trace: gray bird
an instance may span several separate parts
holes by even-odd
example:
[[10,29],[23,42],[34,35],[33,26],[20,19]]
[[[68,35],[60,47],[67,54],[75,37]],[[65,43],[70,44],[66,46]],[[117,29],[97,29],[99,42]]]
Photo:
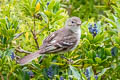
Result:
[[40,56],[40,55],[52,53],[57,53],[61,52],[68,51],[75,49],[79,43],[81,35],[81,27],[80,29],[81,22],[80,18],[76,17],[72,17],[70,18],[69,18],[66,22],[64,27],[52,33],[44,40],[42,46],[41,44],[40,50],[39,50],[34,53],[28,55],[23,58],[18,60],[17,62],[22,65],[24,65],[30,62],[34,59]]

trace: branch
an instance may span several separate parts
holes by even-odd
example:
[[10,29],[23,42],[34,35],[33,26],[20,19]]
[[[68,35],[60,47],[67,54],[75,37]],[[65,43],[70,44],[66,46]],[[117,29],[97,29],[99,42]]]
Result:
[[1,73],[0,71],[1,80],[4,80],[4,78],[2,74]]
[[36,29],[35,17],[34,15],[34,31],[31,30],[32,33],[36,44],[39,51],[39,45],[37,39],[36,32],[35,27]]
[[[39,45],[37,39],[37,37],[35,31],[35,19],[34,22],[34,30],[33,32],[31,28],[31,32],[32,34],[34,39],[38,49],[39,49]],[[27,22],[26,20],[27,25],[30,27],[30,26]]]
[[23,53],[31,54],[32,52],[27,51],[19,47],[19,49],[14,49],[18,52]]
[[16,55],[15,57],[19,59],[22,57]]
[[20,33],[15,35],[14,39],[16,39],[20,37],[24,32],[22,32]]
[[36,44],[38,49],[39,49],[39,44],[38,43],[36,34],[31,30],[32,34]]

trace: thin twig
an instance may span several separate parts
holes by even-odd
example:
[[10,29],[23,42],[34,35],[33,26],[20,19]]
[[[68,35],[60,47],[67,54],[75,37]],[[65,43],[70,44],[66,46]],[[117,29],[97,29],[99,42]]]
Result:
[[10,75],[11,77],[12,72],[10,72],[7,76],[7,80],[9,80]]
[[[32,33],[36,44],[39,51],[39,45],[37,39],[36,32],[35,27],[36,29],[35,17],[34,15],[34,31]],[[32,30],[31,29],[31,31],[32,31]]]
[[23,53],[31,54],[32,52],[27,51],[19,47],[19,49],[14,49],[18,52]]
[[[32,34],[34,39],[38,49],[39,49],[39,45],[37,39],[37,37],[35,31],[35,21],[34,24],[34,30],[33,32],[31,28],[31,32]],[[31,26],[26,22],[29,27]]]
[[20,33],[15,35],[14,39],[16,39],[20,37],[24,32],[22,32]]
[[15,55],[16,58],[19,59],[22,57]]
[[37,46],[38,50],[39,48],[39,46],[36,35],[31,29],[31,31],[33,35],[33,37]]
[[[31,28],[31,31],[33,36],[38,49],[39,49],[39,45],[37,40],[37,36],[36,36],[38,33],[36,33],[35,29],[36,25],[35,20],[35,15],[34,17],[34,30],[33,32]],[[47,26],[46,26],[40,30],[39,33],[41,33]],[[43,60],[45,56],[41,56],[43,57],[40,59],[40,62],[42,62],[42,60]],[[31,26],[27,23],[27,24],[29,27]]]
[[1,80],[4,80],[4,78],[2,74],[1,73],[0,71]]

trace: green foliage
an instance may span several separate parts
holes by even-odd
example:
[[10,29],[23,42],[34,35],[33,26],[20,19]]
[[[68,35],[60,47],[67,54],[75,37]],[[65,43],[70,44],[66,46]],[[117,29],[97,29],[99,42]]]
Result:
[[1,80],[9,80],[16,79],[17,74],[18,75],[16,71],[17,71],[17,68],[18,70],[20,66],[16,64],[16,61],[11,59],[10,54],[11,54],[11,50],[5,50],[7,51],[2,52],[4,51],[0,51],[0,72]]
[[12,40],[13,40],[14,36],[18,29],[18,22],[16,20],[12,20],[10,23],[10,21],[7,17],[4,19],[0,19],[0,23],[1,21],[0,26],[0,36],[1,48],[4,47],[6,47],[7,49],[9,43],[10,45]]
[[62,0],[61,2],[63,3],[63,7],[65,7],[67,9],[70,16],[78,16],[84,21],[85,21],[90,18],[96,18],[94,19],[99,20],[99,15],[104,14],[103,10],[104,11],[107,10],[112,10],[111,6],[113,5],[117,5],[114,3],[119,3],[119,0],[101,0],[103,1],[99,0],[88,0],[90,1],[82,0]]
[[[120,57],[119,59],[120,53],[120,4],[119,0],[92,0],[88,1],[82,0],[7,0],[9,1],[4,0],[0,2],[0,57],[0,80],[56,80],[62,80],[62,78],[69,80],[73,79],[74,80],[115,80],[120,79]],[[51,32],[55,31],[64,26],[64,24],[66,20],[69,16],[76,16],[80,17],[82,21],[83,21],[81,26],[82,32],[80,43],[78,47],[74,51],[66,53],[63,55],[66,57],[73,60],[72,64],[65,59],[60,57],[60,55],[54,54],[47,54],[41,63],[40,61],[42,57],[40,57],[31,62],[31,63],[24,66],[20,66],[20,65],[16,63],[16,61],[19,57],[21,58],[27,54],[35,51],[39,49],[39,47],[42,43],[42,42]],[[90,27],[91,25],[92,29],[90,31]],[[14,56],[15,53],[15,58],[13,58]],[[96,29],[95,27],[96,24]]]

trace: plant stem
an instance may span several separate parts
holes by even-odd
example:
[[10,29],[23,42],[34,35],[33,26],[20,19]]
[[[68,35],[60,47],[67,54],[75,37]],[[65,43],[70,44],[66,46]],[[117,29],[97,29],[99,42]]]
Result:
[[31,29],[32,34],[36,44],[38,49],[39,49],[39,46],[36,35]]
[[4,78],[2,74],[0,72],[1,80],[4,80]]
[[[33,36],[33,37],[38,49],[39,49],[39,44],[38,43],[36,34],[35,29],[35,18],[34,20],[34,30],[30,29],[32,30],[30,30]],[[27,24],[29,27],[31,26],[27,23]]]
[[37,39],[36,32],[35,27],[36,29],[35,17],[34,15],[34,30],[33,31],[31,30],[32,33],[36,44],[39,51],[39,45]]
[[27,51],[19,47],[16,49],[14,49],[18,52],[23,53],[31,54],[32,52]]

